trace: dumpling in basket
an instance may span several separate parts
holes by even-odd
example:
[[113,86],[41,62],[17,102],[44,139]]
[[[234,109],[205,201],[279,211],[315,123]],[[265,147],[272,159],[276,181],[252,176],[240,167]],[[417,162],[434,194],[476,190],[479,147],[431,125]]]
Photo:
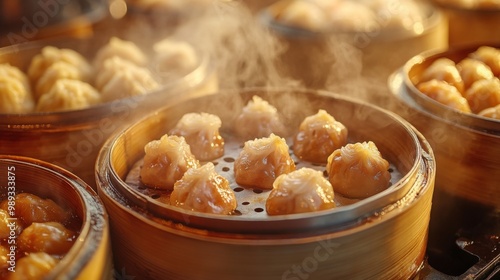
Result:
[[324,178],[322,172],[308,168],[301,168],[301,169],[285,174],[280,175],[274,182],[273,189],[270,193],[266,201],[266,210],[269,215],[280,215],[309,212],[335,208],[334,197],[334,192],[332,186],[328,180]]
[[36,108],[36,111],[42,112],[61,111],[83,109],[101,103],[101,96],[97,90],[87,83],[78,80],[62,79],[56,82],[49,92],[42,95],[38,101]]
[[389,162],[383,158],[377,147],[372,141],[359,143],[349,144],[333,152],[328,159],[327,168],[328,178],[335,192],[339,193],[348,198],[362,199],[376,194],[388,188],[390,184],[391,175],[388,170],[389,168]]
[[107,44],[101,47],[96,54],[94,58],[94,65],[98,72],[103,65],[104,61],[113,57],[118,57],[126,60],[138,66],[144,66],[147,64],[148,58],[140,48],[133,42],[121,39],[117,37],[112,37]]
[[190,210],[204,213],[221,214],[229,214],[235,210],[237,206],[237,201],[234,192],[230,187],[228,180],[216,172],[213,163],[210,162],[198,168],[192,168],[186,171],[180,180],[175,183],[173,191],[170,197],[170,204],[176,206]]
[[347,144],[347,138],[348,130],[341,122],[336,121],[334,117],[330,115],[324,110],[319,110],[317,114],[305,118],[303,122],[300,124],[299,131],[294,138],[293,149],[295,155],[300,158],[307,161],[321,163],[326,163],[329,155],[335,150]]
[[13,66],[8,63],[1,63],[0,66],[0,77],[4,77],[10,80],[16,80],[20,82],[27,92],[31,92],[31,88],[29,79],[27,75],[18,68],[15,66]]
[[235,121],[235,131],[237,135],[246,140],[263,137],[267,137],[272,133],[279,135],[283,135],[286,130],[279,116],[277,109],[258,96],[253,96],[252,100],[249,101]]
[[289,153],[289,148],[284,139],[272,134],[269,137],[246,141],[244,147],[235,161],[234,166],[234,173],[236,182],[241,185],[254,187],[264,189],[271,189],[275,179],[282,174],[287,174],[296,169],[295,164]]
[[419,84],[417,87],[419,91],[440,103],[445,105],[456,110],[466,113],[470,113],[471,109],[467,101],[455,87],[451,85],[444,81],[432,80]]
[[34,110],[35,104],[31,91],[28,90],[22,81],[10,78],[7,76],[0,76],[0,113],[9,114],[13,114],[28,113]]
[[428,68],[424,70],[420,78],[419,83],[428,82],[426,81],[435,80],[444,81],[453,86],[461,93],[465,92],[464,91],[464,83],[459,71],[456,66],[455,62],[450,59],[446,58],[439,58],[432,63]]
[[38,81],[49,67],[55,63],[62,61],[74,66],[79,71],[79,75],[83,81],[89,81],[92,75],[92,67],[88,62],[82,55],[75,51],[71,49],[62,48],[60,49],[56,47],[52,46],[45,46],[41,51],[41,53],[33,57],[31,61],[27,72],[30,79],[35,86],[38,82]]
[[158,140],[154,140],[145,145],[145,153],[144,162],[140,171],[140,176],[142,183],[150,187],[171,190],[177,180],[181,179],[185,172],[191,168],[198,168],[200,165],[198,160],[193,155],[190,150],[190,148],[183,137],[164,135]]
[[173,129],[168,133],[171,135],[183,136],[190,147],[192,152],[196,158],[202,161],[208,161],[220,157],[224,154],[224,140],[219,132],[222,122],[218,116],[212,114],[201,112],[203,113],[190,113],[186,114],[181,118]]
[[491,79],[495,77],[489,66],[478,60],[473,59],[469,58],[465,58],[458,63],[457,67],[464,82],[464,86],[466,91],[474,82],[485,79]]
[[34,252],[36,253],[31,253],[21,258],[16,262],[15,273],[10,273],[8,279],[9,280],[41,279],[45,279],[56,265],[59,261],[59,259],[51,255],[44,252]]
[[474,52],[469,55],[470,58],[476,59],[483,62],[484,63],[489,66],[495,76],[500,78],[500,49],[488,46],[483,46],[481,47],[480,47]]
[[485,109],[478,113],[479,116],[500,120],[500,104],[497,106]]
[[496,78],[486,80],[480,80],[476,82],[466,91],[465,96],[468,102],[471,109],[473,113],[478,113],[483,110],[500,104],[500,79]]
[[165,76],[182,76],[194,70],[198,63],[198,58],[195,50],[192,45],[186,42],[167,38],[160,41],[154,44],[153,47],[155,53],[154,58],[157,71]]
[[73,65],[63,61],[58,61],[49,66],[42,75],[39,79],[35,86],[35,98],[38,100],[43,94],[48,93],[57,81],[61,79],[68,79],[79,80],[84,81],[84,77],[81,77],[82,73]]

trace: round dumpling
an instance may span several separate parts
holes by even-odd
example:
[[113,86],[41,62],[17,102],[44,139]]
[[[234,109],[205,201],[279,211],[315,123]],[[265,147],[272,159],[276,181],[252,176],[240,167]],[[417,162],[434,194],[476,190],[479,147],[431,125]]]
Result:
[[108,82],[102,87],[101,92],[102,98],[104,102],[107,102],[119,99],[146,94],[160,88],[159,84],[153,77],[152,73],[146,68],[136,66],[138,67],[130,67],[114,72]]
[[20,81],[27,92],[31,92],[31,89],[30,82],[27,75],[18,68],[9,64],[10,63],[3,63],[1,64],[0,65],[0,77],[4,77],[10,80],[15,80]]
[[115,56],[107,59],[102,63],[102,67],[98,68],[98,75],[96,76],[94,84],[97,89],[102,90],[105,85],[110,81],[117,72],[124,71],[127,69],[138,67],[133,63],[120,57]]
[[44,279],[58,263],[58,259],[46,253],[42,252],[38,252],[34,253],[31,253],[21,258],[16,262],[15,273],[10,273],[8,279],[11,280],[39,279]]
[[101,103],[101,96],[98,91],[89,84],[83,81],[66,79],[59,79],[54,85],[49,92],[42,95],[39,100],[36,107],[36,111],[43,112],[62,111],[84,109],[97,104]]
[[500,81],[497,77],[493,79],[485,80],[480,80],[476,82],[466,91],[465,96],[468,102],[471,109],[473,113],[478,113],[483,110],[500,104]]
[[368,7],[364,4],[360,3],[356,1],[340,1],[337,6],[327,12],[329,17],[332,28],[343,31],[366,32],[373,31],[369,29],[372,28],[374,23],[376,23],[376,14]]
[[457,69],[458,69],[463,80],[465,89],[467,89],[475,82],[479,80],[487,79],[491,79],[494,77],[493,73],[489,67],[481,61],[469,58],[462,59],[457,65]]
[[324,178],[322,172],[308,168],[301,168],[301,169],[285,174],[280,175],[273,183],[273,188],[266,201],[266,210],[269,215],[280,215],[309,212],[330,209],[335,207],[334,198],[334,192],[332,186],[328,180]]
[[444,81],[433,80],[419,84],[417,88],[424,94],[437,101],[438,102],[456,110],[466,113],[470,113],[471,109],[467,101],[454,86],[451,85]]
[[500,104],[497,106],[485,109],[479,112],[478,115],[489,118],[500,120]]
[[499,49],[492,47],[487,46],[484,46],[480,47],[474,52],[469,55],[471,58],[476,59],[483,62],[484,63],[489,66],[493,73],[496,77],[500,77],[500,49]]
[[328,25],[328,20],[327,16],[325,12],[320,6],[315,3],[311,1],[288,1],[290,2],[278,11],[276,11],[274,16],[276,20],[287,26],[295,27],[311,31],[322,31],[326,29]]
[[241,113],[237,118],[235,122],[235,131],[237,135],[246,140],[263,137],[267,137],[272,133],[279,135],[283,135],[285,132],[285,128],[280,119],[277,109],[258,96],[254,96],[243,109]]
[[324,110],[319,110],[317,114],[305,118],[303,122],[300,124],[299,131],[294,138],[293,147],[294,154],[301,159],[312,162],[322,163],[326,163],[329,155],[335,150],[347,144],[347,138],[348,130],[341,122],[336,121],[334,117],[330,115]]
[[180,180],[175,183],[170,198],[171,205],[194,211],[205,213],[220,214],[230,214],[237,208],[237,201],[234,192],[230,187],[228,180],[216,172],[213,163],[210,162],[198,168],[192,168],[186,171]]
[[96,54],[94,60],[94,65],[98,72],[100,71],[103,62],[110,58],[115,57],[119,57],[128,61],[129,61],[138,66],[144,66],[147,64],[148,58],[143,52],[134,42],[123,40],[117,37],[112,37],[107,44],[100,48]]
[[152,141],[145,145],[145,153],[144,162],[140,172],[140,176],[142,183],[150,187],[169,190],[173,189],[175,182],[180,179],[189,168],[196,168],[200,166],[199,162],[191,152],[190,148],[183,137],[164,135],[158,140]]
[[13,79],[6,76],[0,76],[0,113],[7,114],[19,114],[32,112],[35,106],[32,94],[20,80]]
[[287,174],[296,169],[295,164],[290,155],[288,146],[285,140],[271,133],[269,137],[246,141],[244,146],[234,163],[234,173],[236,182],[241,185],[254,187],[264,189],[271,189],[275,179],[282,174]]
[[428,68],[424,70],[420,78],[419,82],[421,83],[429,81],[434,80],[444,81],[453,86],[461,93],[465,92],[464,91],[464,83],[459,71],[456,66],[455,62],[450,59],[446,58],[439,58],[432,63]]
[[74,50],[62,48],[60,49],[56,47],[50,46],[45,46],[41,51],[41,53],[34,56],[30,63],[27,73],[32,83],[33,83],[35,86],[40,78],[51,65],[57,62],[62,61],[70,64],[77,68],[80,73],[80,77],[85,81],[89,81],[92,73],[92,67],[84,57]]
[[390,184],[391,176],[389,172],[389,162],[383,158],[377,147],[372,141],[359,143],[349,144],[333,152],[328,159],[327,168],[328,178],[335,192],[339,193],[348,198],[363,199],[378,193],[388,188]]
[[153,47],[155,54],[155,58],[156,70],[164,76],[182,76],[194,70],[198,63],[198,58],[195,50],[189,43],[170,39],[164,39],[153,45]]
[[81,73],[76,67],[64,61],[58,61],[48,67],[39,79],[35,87],[35,98],[38,100],[44,93],[48,93],[54,85],[58,80],[63,79],[83,80]]
[[208,161],[220,157],[224,154],[224,140],[219,132],[222,122],[218,116],[212,114],[201,112],[203,113],[192,113],[186,114],[178,121],[176,125],[169,133],[171,135],[183,136],[189,145],[192,152],[196,158],[202,161]]
[[56,222],[50,222],[40,223],[34,222],[22,231],[18,238],[19,249],[24,252],[45,252],[54,255],[62,255],[68,252],[75,240],[76,236],[73,231],[69,230],[60,223]]

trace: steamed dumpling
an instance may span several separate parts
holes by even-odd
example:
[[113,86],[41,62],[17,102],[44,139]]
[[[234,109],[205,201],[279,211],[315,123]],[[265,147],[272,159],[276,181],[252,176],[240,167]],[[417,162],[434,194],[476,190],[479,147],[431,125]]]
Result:
[[478,115],[489,118],[500,120],[500,104],[497,106],[485,109],[479,112]]
[[189,145],[192,152],[196,158],[202,161],[208,161],[220,157],[224,154],[224,140],[219,132],[222,122],[218,116],[211,114],[201,112],[203,113],[192,113],[186,114],[178,121],[176,125],[169,133],[170,134],[184,137],[186,141]]
[[321,163],[326,163],[329,155],[335,150],[347,144],[347,138],[348,130],[343,124],[335,120],[335,118],[323,110],[319,110],[317,114],[305,118],[301,124],[300,123],[299,131],[294,138],[293,149],[295,155],[300,158],[307,161]]
[[288,173],[295,170],[295,164],[290,156],[288,146],[285,140],[273,134],[268,137],[252,140],[245,142],[244,147],[235,161],[234,166],[234,173],[236,182],[241,185],[255,187],[263,189],[271,189],[274,181],[279,175]]
[[88,62],[82,55],[75,51],[71,49],[59,48],[51,46],[45,46],[41,51],[41,53],[36,55],[31,61],[28,70],[28,76],[33,84],[36,85],[41,77],[50,66],[57,62],[65,62],[69,64],[74,66],[79,71],[79,75],[83,81],[89,81],[91,77],[92,73],[92,67]]
[[422,93],[437,101],[438,102],[456,110],[466,113],[470,113],[471,109],[467,101],[454,86],[451,85],[444,81],[435,80],[431,80],[431,81],[420,83],[417,87]]
[[465,58],[458,63],[457,67],[464,82],[464,86],[466,90],[475,82],[479,80],[488,79],[493,79],[494,75],[489,66],[478,60],[473,59],[469,58]]
[[0,76],[0,113],[7,114],[19,114],[28,113],[33,111],[35,104],[31,92],[27,90],[26,86],[22,82],[22,81],[10,78],[7,76]]
[[186,171],[180,180],[175,183],[170,198],[171,205],[177,206],[186,209],[203,213],[222,214],[227,215],[234,211],[237,206],[237,201],[234,192],[230,187],[228,180],[216,172],[213,163],[210,162],[198,168],[192,168]]
[[480,47],[474,52],[469,55],[471,58],[476,59],[483,62],[484,63],[489,66],[495,76],[500,78],[500,49],[499,49],[492,47],[487,46],[483,46],[481,47]]
[[183,137],[164,135],[158,140],[152,141],[145,145],[145,153],[144,162],[140,172],[140,176],[142,183],[150,187],[170,190],[173,189],[175,182],[180,179],[189,168],[196,168],[200,166],[199,162],[192,154],[189,146]]
[[104,62],[105,61],[113,57],[118,57],[126,60],[138,66],[144,66],[147,64],[148,58],[140,48],[133,42],[121,39],[117,37],[112,37],[107,44],[100,48],[96,54],[94,58],[94,66],[99,72]]
[[127,60],[117,56],[106,59],[98,70],[98,74],[95,79],[95,87],[101,91],[105,85],[113,78],[116,73],[120,71],[124,71],[127,69],[138,67],[135,64]]
[[461,93],[465,92],[464,91],[464,83],[461,76],[459,71],[456,66],[455,62],[450,59],[446,58],[439,58],[432,63],[428,68],[424,70],[420,78],[420,83],[426,82],[431,80],[435,80],[444,81],[453,86]]
[[372,141],[359,143],[349,144],[333,152],[328,159],[327,168],[328,178],[335,192],[349,198],[363,199],[376,194],[388,188],[390,184],[391,175],[388,170],[389,168],[389,162],[383,158],[377,147]]
[[252,100],[249,101],[235,121],[235,133],[245,140],[263,137],[267,137],[272,133],[279,135],[284,134],[285,128],[280,119],[277,109],[258,96],[253,96]]
[[311,1],[294,0],[296,1],[290,1],[290,2],[278,11],[277,10],[274,16],[278,21],[288,26],[300,28],[312,31],[323,31],[327,28],[328,24],[328,19],[326,14],[322,7]]
[[308,168],[301,168],[301,169],[285,174],[280,175],[273,183],[273,188],[266,201],[266,210],[269,215],[280,215],[309,212],[335,208],[334,197],[334,192],[332,186],[328,180],[324,178],[322,172]]
[[356,1],[340,1],[332,10],[328,11],[327,10],[331,25],[335,30],[348,31],[363,32],[367,32],[371,31],[370,29],[376,21],[376,14],[366,5]]
[[57,264],[59,260],[51,255],[44,252],[35,252],[21,258],[16,262],[15,273],[10,273],[8,280],[17,280],[34,279],[32,280],[44,279],[52,270]]
[[31,89],[30,82],[28,76],[17,67],[13,66],[8,63],[1,63],[0,66],[0,77],[4,77],[10,80],[16,80],[20,82],[25,89],[26,91],[31,93]]
[[198,58],[195,50],[189,43],[170,39],[164,39],[153,45],[153,47],[155,54],[155,61],[156,69],[163,75],[170,75],[177,76],[184,75],[194,70],[198,63]]
[[44,222],[42,223],[34,222],[22,231],[18,238],[19,249],[24,252],[38,252],[42,251],[54,255],[63,255],[67,253],[74,243],[75,239],[75,232],[68,229],[60,223],[56,222]]
[[42,75],[39,79],[35,86],[35,96],[37,100],[44,94],[49,92],[56,82],[61,79],[83,80],[84,77],[81,76],[81,72],[74,66],[66,62],[62,61],[58,61],[49,66]]
[[480,80],[476,82],[466,91],[465,96],[473,113],[478,113],[485,109],[493,107],[500,104],[500,81],[497,77],[493,79],[485,80]]
[[98,91],[89,84],[78,80],[60,79],[54,85],[49,92],[42,95],[38,101],[36,108],[36,111],[42,112],[61,111],[83,109],[101,103],[101,96]]

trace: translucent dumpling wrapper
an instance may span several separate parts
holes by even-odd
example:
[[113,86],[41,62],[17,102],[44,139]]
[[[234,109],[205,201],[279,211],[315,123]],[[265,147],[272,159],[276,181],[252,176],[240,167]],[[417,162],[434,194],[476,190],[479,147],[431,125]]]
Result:
[[148,63],[148,58],[144,52],[132,41],[123,40],[117,37],[112,37],[107,44],[100,48],[96,54],[94,58],[94,66],[99,72],[105,60],[114,57],[119,57],[128,61],[138,66],[144,66]]
[[277,109],[258,96],[253,96],[252,100],[249,101],[235,121],[234,125],[234,129],[237,135],[246,140],[264,137],[268,137],[271,133],[282,136],[286,131],[285,127],[280,118]]
[[22,82],[22,81],[10,78],[7,76],[0,76],[0,113],[7,114],[20,114],[29,113],[34,110],[35,104],[33,97],[31,93]]
[[78,80],[60,79],[54,85],[49,92],[42,95],[39,99],[36,107],[36,111],[41,112],[66,111],[84,109],[92,106],[101,103],[101,96],[99,92],[89,84]]
[[381,192],[388,188],[390,184],[391,175],[389,171],[389,162],[383,158],[377,147],[372,141],[366,142],[349,144],[333,152],[328,159],[327,167],[328,179],[336,193],[342,194],[344,197],[356,199],[363,199]]
[[197,168],[201,165],[191,152],[190,148],[183,137],[172,135],[164,135],[158,140],[154,140],[145,145],[145,153],[144,162],[141,168],[140,173],[141,182],[147,186],[161,189],[172,190],[176,181],[182,178],[182,177],[187,170],[191,168]]
[[73,65],[63,61],[58,61],[48,67],[39,79],[35,87],[35,97],[37,100],[44,94],[49,92],[54,85],[58,80],[63,79],[83,80],[82,73]]
[[494,75],[489,66],[488,66],[481,61],[469,58],[465,58],[457,64],[457,68],[463,80],[465,89],[466,91],[473,84],[477,81],[485,79],[490,79],[494,78]]
[[466,113],[470,113],[471,109],[467,101],[455,87],[451,85],[444,81],[432,80],[427,82],[421,83],[417,86],[418,90],[436,101],[453,109]]
[[86,59],[79,53],[71,49],[59,48],[51,46],[45,46],[41,51],[41,53],[34,56],[30,63],[27,73],[32,83],[35,85],[37,84],[40,78],[51,65],[57,62],[65,62],[77,68],[80,73],[81,79],[85,81],[90,81],[92,76],[93,69]]
[[500,78],[500,49],[488,46],[483,46],[481,47],[480,47],[474,52],[469,55],[471,58],[479,60],[489,66],[495,76]]
[[285,174],[280,175],[273,183],[273,188],[266,201],[266,210],[269,215],[282,215],[298,213],[311,212],[334,208],[336,206],[334,202],[334,192],[332,186],[329,181],[325,179],[322,172],[308,168],[301,168],[301,169]]
[[461,93],[465,92],[464,91],[464,83],[459,71],[456,66],[455,62],[450,59],[446,58],[439,58],[432,63],[428,68],[424,70],[420,78],[419,83],[428,82],[426,81],[435,80],[444,81],[453,86]]
[[478,115],[481,116],[488,118],[490,118],[500,120],[500,105],[498,105],[493,107],[485,109],[479,112]]
[[101,92],[102,98],[104,102],[107,102],[124,98],[147,94],[160,88],[160,84],[154,79],[152,73],[147,68],[141,67],[131,67],[115,72],[106,84],[102,87]]
[[176,125],[169,133],[171,135],[183,136],[189,145],[192,153],[194,154],[196,158],[202,161],[206,161],[215,159],[224,155],[224,140],[219,132],[222,122],[218,116],[212,114],[201,112],[203,113],[190,113],[186,114],[178,121]]
[[20,250],[24,252],[45,252],[54,255],[65,255],[73,245],[76,237],[74,232],[68,229],[60,223],[56,222],[47,222],[41,223],[35,222],[25,228],[17,238],[17,242]]
[[294,154],[301,159],[312,162],[322,163],[326,163],[329,155],[335,150],[347,144],[348,129],[341,123],[336,121],[334,117],[330,115],[324,110],[319,110],[317,114],[305,118],[301,124],[300,123],[299,131],[294,138],[293,147]]
[[466,91],[465,96],[473,113],[478,113],[485,109],[493,107],[500,104],[500,81],[497,77],[493,79],[485,80],[480,80],[476,82]]
[[198,66],[198,56],[193,46],[186,42],[170,39],[164,39],[154,44],[153,48],[155,53],[155,57],[154,59],[157,71],[163,76],[172,77],[183,76],[192,71]]
[[295,164],[289,153],[289,148],[284,139],[272,134],[269,137],[246,141],[244,146],[234,163],[234,173],[236,182],[241,185],[254,187],[262,189],[271,189],[275,179],[282,174],[287,174],[296,169]]
[[234,192],[230,187],[229,182],[226,178],[218,174],[215,170],[214,164],[210,162],[198,168],[192,168],[186,171],[181,179],[176,182],[170,197],[170,201],[171,205],[198,212],[216,214],[221,214],[226,215],[231,213],[237,208],[237,201]]
[[51,256],[51,255],[44,252],[34,252],[36,253],[31,253],[17,260],[16,263],[15,272],[9,274],[9,280],[41,279],[45,279],[45,278],[52,270],[56,266],[59,261],[56,257]]

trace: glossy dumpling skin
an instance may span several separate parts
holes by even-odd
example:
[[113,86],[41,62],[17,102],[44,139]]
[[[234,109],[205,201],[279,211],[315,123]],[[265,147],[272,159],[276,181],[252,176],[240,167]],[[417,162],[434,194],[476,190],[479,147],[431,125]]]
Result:
[[19,235],[23,228],[22,227],[21,223],[17,220],[13,220],[6,210],[0,209],[0,244],[2,240],[3,241],[6,241],[10,234],[11,229],[9,225],[12,223],[16,224],[15,225],[14,230]]
[[23,280],[27,279],[34,280],[38,280],[47,279],[45,278],[58,263],[58,259],[46,253],[42,252],[38,252],[34,253],[31,253],[26,256],[19,259],[16,263],[16,269],[15,273],[9,273],[7,280]]
[[464,91],[464,83],[459,71],[456,66],[455,62],[450,59],[446,58],[439,58],[432,63],[428,68],[424,70],[420,78],[419,83],[435,80],[444,81],[453,86],[461,93],[465,92]]
[[234,173],[236,182],[241,185],[265,189],[271,189],[274,181],[277,177],[295,170],[295,164],[288,151],[288,146],[285,140],[273,134],[268,137],[252,140],[245,142],[244,147],[235,161],[234,166]]
[[466,91],[465,96],[473,113],[478,113],[485,109],[493,107],[500,104],[500,80],[497,78],[486,80],[480,80],[476,82]]
[[440,103],[445,105],[456,110],[466,113],[470,113],[471,109],[467,101],[455,87],[451,85],[444,81],[436,80],[431,80],[431,81],[420,83],[417,87],[419,91]]
[[273,188],[266,201],[266,210],[269,215],[280,215],[309,212],[330,209],[335,207],[334,198],[334,192],[332,186],[328,180],[324,178],[322,172],[308,168],[301,168],[301,169],[285,174],[280,175],[273,183]]
[[272,133],[279,135],[283,135],[285,132],[285,128],[279,116],[277,109],[258,96],[253,96],[252,100],[249,101],[235,121],[234,129],[237,135],[243,139],[247,140],[264,137],[268,137]]
[[190,148],[183,137],[164,135],[158,140],[152,141],[145,145],[145,154],[143,166],[141,167],[140,176],[142,183],[148,186],[161,189],[172,190],[174,185],[177,180],[181,179],[185,172],[191,168],[196,168],[200,166],[199,162],[191,152]]
[[328,159],[327,168],[328,178],[335,192],[343,195],[348,198],[363,199],[378,193],[388,188],[390,183],[391,176],[389,172],[389,162],[383,158],[377,147],[372,141],[359,143],[349,144],[333,152]]
[[39,252],[44,252],[53,255],[63,255],[67,253],[74,243],[76,236],[73,231],[69,230],[60,223],[56,222],[50,222],[38,223],[34,222],[29,226],[24,229],[18,237],[19,250],[26,253]]
[[489,66],[495,76],[500,78],[500,49],[488,46],[483,46],[481,47],[480,47],[474,52],[469,55],[470,58],[476,59],[483,62],[484,63]]
[[190,113],[183,115],[174,128],[168,133],[171,135],[183,136],[188,144],[189,144],[191,151],[196,158],[202,161],[207,161],[215,159],[222,156],[224,153],[224,140],[219,132],[222,122],[218,116],[212,114],[201,112],[203,113]]
[[219,214],[227,215],[234,211],[237,206],[237,201],[234,192],[230,187],[229,182],[226,178],[218,174],[215,170],[214,164],[210,162],[198,168],[192,168],[187,171],[180,180],[175,183],[173,191],[170,197],[170,203],[175,206],[190,210],[204,213]]
[[329,155],[335,150],[347,144],[347,140],[348,130],[343,124],[335,120],[335,118],[323,110],[319,110],[317,114],[305,118],[304,121],[300,124],[299,131],[294,138],[293,147],[294,154],[301,159],[312,162],[322,163],[326,163]]
[[489,108],[487,108],[479,112],[478,115],[481,116],[494,119],[500,120],[500,105],[497,105],[497,106]]
[[465,58],[458,63],[457,67],[464,82],[465,90],[469,89],[475,82],[481,80],[494,78],[494,75],[489,66],[482,62],[481,61],[469,58]]

